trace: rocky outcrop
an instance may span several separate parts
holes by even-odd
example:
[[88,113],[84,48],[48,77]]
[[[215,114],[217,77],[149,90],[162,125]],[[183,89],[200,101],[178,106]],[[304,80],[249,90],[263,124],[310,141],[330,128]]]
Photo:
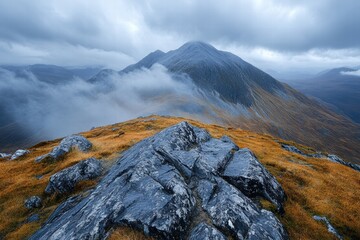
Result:
[[11,156],[10,160],[14,160],[24,156],[30,153],[30,152],[31,151],[27,150],[20,149],[18,150],[12,155]]
[[335,162],[351,168],[357,171],[360,171],[360,165],[349,162],[346,162],[336,155],[332,154],[326,154],[319,152],[318,152],[314,154],[307,154],[303,152],[294,146],[283,144],[281,144],[282,148],[288,151],[296,153],[302,155],[306,157],[321,158],[329,160],[333,162]]
[[11,156],[11,154],[5,153],[0,153],[0,158],[10,158]]
[[317,215],[313,216],[314,220],[322,222],[325,224],[326,224],[328,231],[329,232],[336,236],[337,238],[341,240],[343,239],[342,237],[337,231],[331,224],[329,220],[326,217],[316,216]]
[[348,162],[346,162],[336,155],[332,154],[329,154],[327,157],[327,159],[333,162],[339,163],[341,164],[349,167],[352,168],[357,171],[360,171],[360,165]]
[[36,208],[40,208],[42,205],[42,201],[40,197],[38,196],[33,196],[29,197],[29,198],[25,200],[24,204],[26,208],[31,209]]
[[304,153],[299,149],[297,147],[285,144],[281,144],[281,147],[286,150],[291,152],[299,154],[304,156],[308,156],[308,155]]
[[[204,130],[183,122],[138,143],[124,153],[92,192],[88,196],[71,198],[58,207],[44,226],[31,237],[31,239],[100,239],[106,237],[111,228],[121,225],[126,225],[139,229],[147,235],[154,236],[158,239],[184,239],[187,235],[191,240],[203,235],[205,239],[224,239],[231,237],[238,239],[288,239],[286,231],[273,213],[260,209],[253,199],[264,197],[275,203],[278,207],[282,206],[285,194],[276,179],[269,174],[248,149],[240,149],[228,138],[214,139]],[[256,190],[249,189],[255,187],[260,188]]]
[[85,152],[89,151],[93,144],[84,137],[80,135],[72,135],[63,139],[58,146],[57,146],[49,153],[39,157],[34,160],[37,162],[39,162],[47,160],[53,161],[60,160],[66,154],[71,151],[72,148],[77,147],[80,151]]
[[56,192],[61,194],[73,191],[76,184],[81,181],[87,180],[94,179],[100,176],[102,171],[102,167],[100,161],[94,158],[89,158],[78,163],[55,174],[51,176],[48,184],[45,190],[46,193],[51,194]]
[[254,154],[248,149],[242,149],[234,153],[233,157],[228,163],[222,175],[223,178],[242,191],[246,196],[251,197],[261,196],[275,204],[280,212],[283,212],[283,207],[282,203],[284,203],[285,195],[283,190],[276,180],[260,163],[256,158]]

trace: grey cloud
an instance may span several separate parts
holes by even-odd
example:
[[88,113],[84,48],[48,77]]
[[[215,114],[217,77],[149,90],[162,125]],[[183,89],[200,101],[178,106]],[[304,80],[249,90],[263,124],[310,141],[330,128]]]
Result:
[[[114,0],[99,1],[41,0],[33,1],[15,0],[13,1],[0,1],[0,63],[21,64],[43,63],[63,65],[76,64],[81,65],[98,64],[113,68],[119,69],[138,60],[150,52],[159,49],[166,51],[176,48],[189,40],[201,40],[226,49],[246,49],[237,53],[242,57],[256,61],[251,62],[260,67],[278,68],[277,58],[256,55],[247,57],[248,53],[257,53],[259,48],[275,53],[283,58],[292,60],[302,56],[311,55],[308,61],[308,67],[324,67],[319,60],[328,51],[349,51],[357,52],[360,48],[360,16],[358,12],[360,1],[354,0],[339,1],[333,0],[320,0],[316,1],[306,0],[297,1],[283,0],[263,0],[249,1],[245,0],[203,1],[177,1],[155,0],[124,1]],[[322,53],[318,57],[312,58],[317,49]],[[358,56],[352,60],[357,66]],[[326,67],[334,67],[329,63]],[[350,63],[350,57],[345,61]],[[345,59],[345,55],[338,59]]]
[[193,37],[210,41],[222,41],[235,42],[240,45],[257,46],[280,50],[293,51],[308,50],[314,48],[346,48],[359,47],[360,28],[358,26],[360,19],[358,12],[360,8],[360,2],[355,0],[339,1],[331,0],[309,1],[236,1],[229,0],[221,1],[195,1],[175,2],[160,0],[144,1],[139,5],[149,26],[164,31],[168,31],[188,37]]
[[[16,122],[34,135],[41,133],[41,140],[50,139],[89,129],[94,126],[105,125],[134,118],[144,114],[157,113],[163,113],[172,109],[171,102],[158,100],[158,96],[169,94],[174,98],[177,96],[190,97],[194,94],[192,85],[187,82],[174,79],[162,65],[156,65],[149,69],[140,70],[124,75],[113,75],[103,80],[100,87],[79,79],[75,79],[69,83],[55,86],[39,80],[31,74],[24,78],[16,76],[11,72],[0,68],[0,107],[2,114],[1,119],[6,122]],[[108,83],[109,89],[103,86]]]

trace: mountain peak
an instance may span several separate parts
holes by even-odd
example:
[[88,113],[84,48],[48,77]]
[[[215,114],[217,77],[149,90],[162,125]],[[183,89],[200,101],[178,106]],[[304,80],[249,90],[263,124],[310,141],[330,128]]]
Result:
[[209,44],[204,42],[198,41],[190,41],[181,46],[178,50],[184,49],[183,50],[187,49],[192,50],[212,50],[219,51],[216,48]]

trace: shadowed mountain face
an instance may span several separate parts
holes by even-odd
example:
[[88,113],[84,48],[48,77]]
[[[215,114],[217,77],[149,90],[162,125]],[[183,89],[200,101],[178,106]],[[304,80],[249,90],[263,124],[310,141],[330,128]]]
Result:
[[307,95],[312,96],[332,105],[336,108],[335,110],[350,118],[356,123],[360,123],[360,75],[358,70],[351,68],[336,68],[319,74],[315,77],[308,79],[291,80],[287,81],[291,86]]

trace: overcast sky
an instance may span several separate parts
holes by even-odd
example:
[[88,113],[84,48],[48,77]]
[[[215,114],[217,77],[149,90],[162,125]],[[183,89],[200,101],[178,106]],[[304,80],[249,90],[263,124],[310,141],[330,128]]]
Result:
[[0,64],[26,64],[41,63],[63,65],[101,65],[119,70],[126,66],[139,60],[148,53],[158,49],[165,51],[177,48],[187,41],[196,40],[207,42],[220,49],[230,51],[264,70],[272,69],[280,72],[291,71],[319,71],[326,68],[341,66],[360,66],[360,0],[352,0],[215,0],[192,1],[144,0],[129,1],[113,0],[11,0],[0,0]]

